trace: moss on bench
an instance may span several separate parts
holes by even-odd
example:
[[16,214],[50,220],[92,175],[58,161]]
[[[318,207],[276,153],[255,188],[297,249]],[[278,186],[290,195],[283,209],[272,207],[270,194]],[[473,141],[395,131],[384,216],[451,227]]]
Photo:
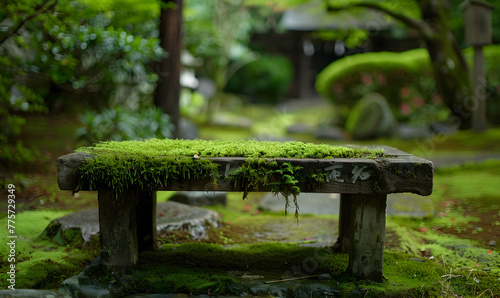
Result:
[[282,193],[286,198],[290,195],[296,196],[300,193],[299,182],[305,182],[307,186],[313,183],[324,183],[326,174],[320,171],[312,173],[308,176],[298,175],[301,167],[293,166],[289,163],[277,163],[274,158],[315,159],[352,158],[371,158],[383,156],[383,149],[356,148],[296,142],[223,141],[152,139],[144,141],[102,142],[90,147],[82,147],[75,151],[91,154],[96,157],[85,162],[79,167],[80,179],[76,191],[85,188],[96,189],[100,186],[110,187],[117,192],[121,192],[133,186],[138,186],[144,190],[151,190],[169,185],[172,180],[191,180],[212,179],[216,191],[218,179],[220,174],[219,165],[213,162],[213,158],[228,157],[239,157],[246,158],[245,163],[242,167],[229,173],[228,177],[244,189],[244,199],[249,190],[257,189],[261,186],[271,186],[273,194]]
[[382,149],[355,148],[342,146],[334,146],[323,144],[319,144],[305,143],[296,141],[284,142],[246,141],[191,140],[153,139],[142,141],[102,142],[89,147],[83,147],[76,150],[78,152],[83,152],[96,155],[100,158],[104,157],[115,156],[122,158],[133,155],[139,163],[141,158],[162,157],[171,157],[175,158],[192,157],[196,154],[200,157],[234,157],[257,158],[311,158],[318,159],[341,158],[370,158],[384,155]]

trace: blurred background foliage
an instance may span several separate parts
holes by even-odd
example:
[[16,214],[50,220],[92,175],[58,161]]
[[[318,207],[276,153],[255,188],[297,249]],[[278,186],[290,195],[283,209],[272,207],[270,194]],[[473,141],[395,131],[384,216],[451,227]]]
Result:
[[[362,53],[346,57],[333,62],[318,75],[316,85],[318,92],[332,103],[338,107],[340,125],[343,126],[348,115],[354,106],[361,98],[370,93],[377,92],[385,97],[399,122],[408,122],[420,126],[428,126],[435,122],[444,121],[449,117],[449,110],[442,102],[440,94],[438,94],[433,76],[428,53],[426,49],[415,49],[399,53],[384,52],[368,53]],[[500,99],[498,86],[500,86],[500,46],[496,45],[484,46],[483,50],[486,63],[486,76],[485,81],[487,97],[487,116],[490,123],[499,124],[500,108]],[[470,68],[473,66],[473,48],[468,48],[463,51]]]
[[[1,74],[0,95],[0,113],[2,117],[0,129],[0,158],[5,165],[15,166],[36,156],[37,148],[26,148],[14,139],[20,132],[25,121],[23,114],[27,112],[44,112],[55,113],[63,110],[69,112],[89,108],[99,111],[118,104],[132,111],[144,106],[151,106],[144,99],[150,96],[154,90],[157,79],[154,66],[165,54],[155,38],[157,34],[159,7],[157,1],[146,1],[138,4],[128,0],[106,1],[72,1],[66,0],[46,1],[20,0],[1,4],[5,9],[0,12],[0,70]],[[27,158],[10,158],[20,150],[27,153],[19,155]]]
[[[152,96],[158,80],[157,63],[168,54],[163,51],[158,42],[160,9],[164,6],[160,0],[147,0],[139,2],[128,0],[0,0],[0,157],[4,165],[14,166],[37,158],[37,148],[25,148],[17,137],[22,130],[27,113],[76,113],[83,127],[77,132],[79,139],[86,143],[110,139],[161,137],[169,137],[168,117],[153,106]],[[183,19],[183,48],[195,61],[187,67],[192,67],[197,78],[209,78],[216,89],[210,95],[185,88],[181,93],[181,114],[187,118],[210,120],[227,99],[235,99],[227,93],[239,94],[241,101],[275,104],[284,98],[294,72],[289,61],[282,56],[257,49],[251,43],[252,33],[283,32],[278,23],[283,10],[308,1],[304,0],[265,1],[261,0],[220,0],[214,1],[184,0]],[[342,126],[345,122],[347,112],[358,100],[368,93],[377,92],[385,96],[398,121],[425,125],[446,118],[448,114],[435,87],[425,50],[415,50],[399,54],[398,60],[381,53],[370,53],[342,58],[323,71],[317,82],[318,92],[334,103]],[[485,47],[487,66],[488,117],[491,123],[498,124],[500,119],[498,59],[496,46]],[[361,46],[371,35],[368,30],[352,29],[319,32],[314,36],[329,40],[344,40],[349,47]],[[461,0],[450,0],[450,25],[461,46],[465,46],[463,40],[463,13],[459,7]],[[415,1],[376,1],[395,12],[419,19],[420,15]],[[493,41],[500,41],[499,19],[500,5],[498,1],[486,0],[495,6],[493,13]],[[390,33],[396,37],[407,32],[405,26],[396,24]],[[141,133],[145,117],[151,117],[151,133]],[[466,49],[465,54],[468,60],[472,59],[471,51]],[[156,130],[157,125],[166,129]],[[15,152],[20,152],[14,159]]]
[[288,59],[282,56],[274,55],[263,55],[251,62],[250,62],[234,73],[234,74],[229,80],[224,91],[241,94],[249,97],[255,102],[261,102],[274,104],[284,97],[287,91],[293,75],[293,69],[291,64]]

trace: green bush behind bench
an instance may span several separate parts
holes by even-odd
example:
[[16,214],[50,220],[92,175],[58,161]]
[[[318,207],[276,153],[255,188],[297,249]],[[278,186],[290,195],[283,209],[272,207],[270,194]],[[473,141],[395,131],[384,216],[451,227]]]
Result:
[[[416,124],[427,125],[437,121],[443,121],[447,119],[449,110],[442,102],[437,90],[427,50],[422,48],[399,53],[387,52],[363,53],[345,57],[330,64],[317,76],[316,89],[320,94],[338,107],[341,121],[346,119],[348,113],[361,98],[370,93],[377,92],[384,96],[390,105],[397,119],[404,122],[412,122]],[[492,123],[496,124],[500,123],[500,66],[500,45],[489,45],[482,48],[485,59],[486,76],[485,81],[488,100],[487,102],[488,120]],[[468,48],[463,50],[465,58],[472,71],[473,65],[473,48]]]

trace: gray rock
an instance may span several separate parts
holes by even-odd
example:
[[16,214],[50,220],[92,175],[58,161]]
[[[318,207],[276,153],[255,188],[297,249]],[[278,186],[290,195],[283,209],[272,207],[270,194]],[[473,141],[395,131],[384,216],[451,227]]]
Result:
[[179,122],[180,130],[180,138],[183,139],[191,140],[198,139],[199,137],[199,132],[198,128],[196,124],[190,120],[185,118],[180,118]]
[[200,93],[206,98],[211,98],[215,95],[217,90],[214,81],[206,77],[200,77],[199,79],[199,83],[198,88],[195,90]]
[[311,125],[300,123],[295,123],[288,127],[287,128],[287,133],[292,134],[292,133],[303,134],[312,134],[314,131],[314,127],[311,126]]
[[346,134],[344,130],[338,127],[330,126],[326,126],[322,125],[324,126],[319,126],[315,133],[315,137],[318,139],[337,140],[345,140],[346,138]]
[[322,274],[318,275],[318,280],[324,281],[327,280],[331,280],[332,278],[331,274],[327,273]]
[[454,134],[456,133],[458,129],[458,125],[454,125],[446,123],[436,122],[430,125],[430,127],[431,131],[436,134],[447,134],[449,135]]
[[497,242],[496,244],[496,241],[493,240],[489,242],[488,245],[493,247],[496,246]]
[[9,298],[13,297],[20,298],[70,298],[72,297],[65,294],[47,290],[22,289],[17,289],[15,290],[0,290],[0,297],[3,298]]
[[407,124],[400,124],[397,129],[397,134],[399,138],[404,139],[416,139],[414,138],[423,139],[430,138],[432,137],[431,133],[429,129],[425,127],[414,126]]
[[57,176],[59,188],[62,190],[74,190],[76,187],[75,182],[77,181],[76,176],[76,171],[81,162],[85,160],[90,158],[94,158],[95,156],[86,153],[78,152],[76,153],[69,154],[61,156],[57,160]]
[[[388,195],[387,206],[386,212],[387,216],[395,216],[421,218],[434,216],[435,209],[433,203],[428,197],[423,197],[418,195],[403,193],[398,194],[392,194]],[[298,203],[300,210],[300,214],[339,214],[340,194],[306,193],[301,193],[298,197]],[[285,198],[280,194],[276,196],[269,192],[262,200],[259,206],[262,210],[274,212],[284,212],[285,204]],[[286,209],[289,214],[293,214],[295,210],[293,202],[293,198],[289,197],[290,206]]]
[[186,231],[195,239],[204,239],[207,235],[207,230],[213,227],[216,228],[220,225],[220,215],[215,211],[199,207],[187,205],[175,202],[168,201],[157,205],[157,230],[160,234],[178,230],[182,231]]
[[66,280],[60,285],[59,292],[64,293],[72,297],[92,298],[90,297],[102,298],[113,297],[111,291],[103,287],[97,285],[91,284],[87,284],[85,281],[89,279],[81,274],[70,278]]
[[[206,237],[207,230],[213,227],[217,227],[220,222],[220,217],[218,213],[211,210],[170,201],[168,202],[162,202],[157,204],[157,231],[160,233],[177,230],[187,231],[195,239],[202,239]],[[95,247],[99,242],[99,228],[98,209],[90,209],[92,210],[79,211],[53,220],[44,231],[41,235],[51,239],[61,245],[71,245],[84,248]]]
[[214,125],[225,127],[235,127],[240,128],[249,129],[252,127],[253,123],[251,119],[249,118],[234,115],[234,116],[231,115],[217,114],[213,122]]
[[396,121],[388,104],[383,96],[377,93],[371,93],[362,98],[353,108],[349,114],[346,123],[346,129],[352,138],[359,140],[370,139],[374,139],[382,137],[390,137],[394,133],[396,126]]
[[188,192],[177,192],[168,200],[189,205],[196,206],[211,206],[220,204],[221,205],[226,206],[227,200],[227,192],[216,192],[194,191],[190,191]]
[[98,236],[99,230],[99,218],[98,209],[89,209],[91,210],[78,211],[56,219],[52,220],[42,234],[43,237],[51,238],[52,240],[60,245],[70,245],[81,248],[96,247],[99,242]]
[[261,141],[278,142],[284,142],[293,141],[293,139],[288,137],[284,137],[271,134],[258,134],[254,136],[250,139],[257,141]]
[[98,257],[86,268],[81,273],[62,282],[58,290],[61,294],[62,293],[66,294],[72,297],[91,298],[91,297],[102,298],[113,297],[112,292],[116,292],[110,286],[108,290],[108,288],[104,286],[98,284],[97,280],[91,277],[96,272],[100,272],[101,268],[101,264],[100,257]]
[[[300,210],[300,214],[338,214],[339,210],[340,194],[307,193],[301,193],[297,198]],[[286,199],[280,194],[275,197],[272,193],[268,193],[262,200],[259,206],[262,210],[274,212],[284,212]],[[289,214],[294,214],[295,210],[292,196],[289,199],[290,206],[286,209]]]

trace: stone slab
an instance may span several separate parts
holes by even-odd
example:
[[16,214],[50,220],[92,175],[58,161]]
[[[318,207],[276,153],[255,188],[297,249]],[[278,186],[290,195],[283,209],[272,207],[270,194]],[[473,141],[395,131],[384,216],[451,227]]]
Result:
[[194,206],[206,206],[221,205],[226,206],[227,202],[227,192],[216,192],[194,191],[190,191],[186,192],[177,192],[168,199],[171,201]]
[[[166,201],[168,202],[161,202],[157,204],[157,232],[167,231],[182,230],[189,232],[195,239],[202,239],[206,234],[206,230],[211,227],[217,227],[220,222],[220,215],[214,211],[194,206],[189,206],[181,203]],[[58,244],[63,245],[71,244],[77,242],[83,242],[83,247],[94,246],[98,240],[99,226],[99,220],[98,209],[88,209],[90,210],[78,211],[53,220],[46,229],[42,235],[54,239]],[[82,239],[68,238],[64,236],[66,230],[74,229],[79,230]]]
[[[409,217],[418,218],[431,217],[435,215],[435,209],[431,199],[412,194],[391,194],[387,196],[387,203],[386,216],[392,216]],[[301,193],[298,197],[298,202],[300,210],[299,214],[316,214],[314,215],[330,214],[335,215],[339,214],[340,194]],[[276,197],[271,193],[267,193],[260,203],[259,208],[266,211],[277,212],[283,212],[285,205],[285,198],[280,194]],[[295,207],[290,199],[290,205],[287,210],[288,214],[293,214]]]
[[[325,214],[339,214],[339,209],[340,195],[335,193],[331,194],[315,193],[301,193],[297,198],[300,210],[299,211],[300,214],[314,214],[318,215]],[[276,196],[268,192],[259,204],[259,208],[266,211],[277,212],[284,212],[286,199],[280,194]],[[290,204],[287,209],[288,214],[294,214],[295,210],[295,206],[293,203],[293,198],[291,197],[289,199]]]

